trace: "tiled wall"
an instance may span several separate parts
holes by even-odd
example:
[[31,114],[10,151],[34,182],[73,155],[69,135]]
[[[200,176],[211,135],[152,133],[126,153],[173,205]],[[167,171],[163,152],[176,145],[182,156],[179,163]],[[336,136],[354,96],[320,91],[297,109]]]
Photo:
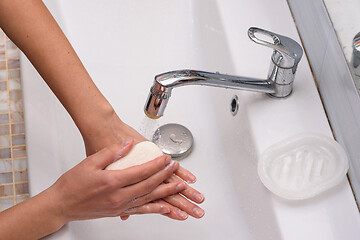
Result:
[[19,51],[15,45],[8,39],[0,28],[0,211],[7,209],[15,204],[25,200],[29,197],[28,184],[28,178],[26,152],[24,124],[22,92],[20,74]]

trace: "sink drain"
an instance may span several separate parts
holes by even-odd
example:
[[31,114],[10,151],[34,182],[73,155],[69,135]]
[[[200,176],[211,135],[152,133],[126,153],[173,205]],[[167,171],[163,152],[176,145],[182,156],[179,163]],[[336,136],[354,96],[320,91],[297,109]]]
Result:
[[168,154],[175,160],[179,160],[183,159],[189,155],[192,149],[193,145],[193,137],[190,131],[185,127],[181,125],[172,123],[161,126],[157,129],[152,137],[152,141],[162,150],[164,154]]
[[239,104],[238,97],[237,95],[234,95],[231,101],[230,108],[231,113],[234,117],[237,113],[239,108]]

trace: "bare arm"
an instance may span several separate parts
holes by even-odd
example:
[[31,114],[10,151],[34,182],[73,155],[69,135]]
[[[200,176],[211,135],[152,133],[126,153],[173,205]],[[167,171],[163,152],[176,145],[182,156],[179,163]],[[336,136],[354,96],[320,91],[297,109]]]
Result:
[[[69,113],[83,136],[87,154],[91,155],[108,146],[115,143],[122,143],[129,139],[133,139],[137,142],[146,140],[143,136],[121,121],[109,103],[95,85],[66,37],[41,0],[0,0],[0,26],[14,43],[22,50]],[[171,213],[163,214],[171,218],[182,220],[186,219],[188,214],[198,218],[203,216],[203,210],[188,200],[189,199],[199,204],[205,199],[202,195],[188,185],[182,193],[187,199],[178,194],[164,198],[160,203],[171,209]],[[180,168],[174,173],[185,181],[194,182],[196,177],[184,168]],[[164,182],[175,183],[181,180],[174,175]],[[196,210],[200,210],[200,214],[196,214]],[[92,124],[95,122],[100,124]]]

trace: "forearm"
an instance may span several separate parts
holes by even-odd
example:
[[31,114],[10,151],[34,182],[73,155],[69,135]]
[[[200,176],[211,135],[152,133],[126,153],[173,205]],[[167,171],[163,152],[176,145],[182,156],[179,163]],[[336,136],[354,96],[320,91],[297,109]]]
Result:
[[59,205],[50,190],[46,190],[40,194],[11,208],[0,213],[0,227],[1,239],[14,240],[22,239],[23,240],[27,240],[38,239],[54,232],[61,228],[65,223],[64,219],[60,210]]
[[0,26],[17,46],[23,51],[48,85],[58,98],[69,113],[83,135],[90,134],[94,122],[98,122],[108,115],[112,115],[113,111],[112,107],[97,88],[87,72],[64,34],[46,7],[41,0],[0,0]]

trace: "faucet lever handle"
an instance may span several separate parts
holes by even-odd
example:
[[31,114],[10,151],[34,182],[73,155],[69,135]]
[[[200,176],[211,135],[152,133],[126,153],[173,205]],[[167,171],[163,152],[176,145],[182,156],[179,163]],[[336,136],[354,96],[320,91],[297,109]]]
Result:
[[[262,29],[254,27],[250,27],[248,31],[248,35],[250,39],[256,43],[269,47],[275,50],[274,55],[278,52],[283,57],[278,61],[274,61],[283,67],[290,68],[298,64],[303,54],[303,51],[300,45],[294,40],[288,37],[284,36]],[[272,38],[273,42],[268,41],[260,38],[256,36],[255,37],[256,33]]]

